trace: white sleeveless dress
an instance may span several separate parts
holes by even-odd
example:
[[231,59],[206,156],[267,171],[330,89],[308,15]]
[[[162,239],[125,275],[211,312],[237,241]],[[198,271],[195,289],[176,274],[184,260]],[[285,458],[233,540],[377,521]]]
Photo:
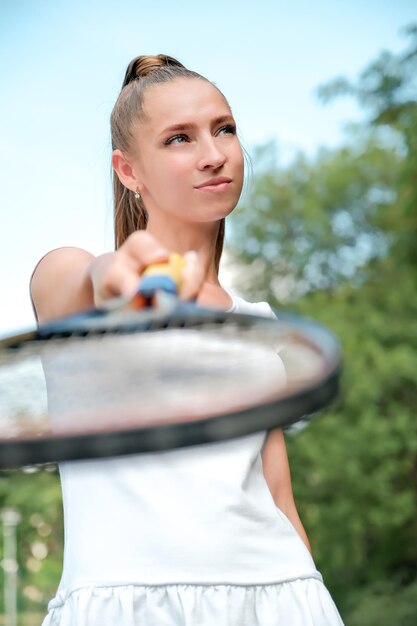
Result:
[[[343,626],[342,621],[307,548],[286,516],[276,507],[263,475],[261,453],[267,433],[259,433],[230,441],[154,454],[137,455],[105,460],[67,463],[60,465],[65,521],[65,546],[62,578],[55,598],[50,602],[43,626]],[[273,315],[267,303],[250,304],[235,296],[233,311]]]

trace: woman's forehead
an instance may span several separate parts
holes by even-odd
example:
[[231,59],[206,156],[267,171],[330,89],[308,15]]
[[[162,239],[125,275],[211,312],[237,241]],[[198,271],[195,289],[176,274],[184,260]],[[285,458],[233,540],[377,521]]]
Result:
[[144,122],[156,126],[181,123],[190,123],[195,120],[213,117],[213,118],[231,115],[230,107],[222,93],[211,83],[203,79],[195,78],[178,78],[166,83],[149,87],[145,93],[143,101]]

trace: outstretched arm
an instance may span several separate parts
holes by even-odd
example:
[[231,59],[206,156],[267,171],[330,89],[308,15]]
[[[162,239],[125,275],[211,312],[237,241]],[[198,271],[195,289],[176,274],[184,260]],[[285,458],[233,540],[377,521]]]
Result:
[[[62,316],[84,311],[96,306],[101,306],[109,299],[119,296],[130,297],[137,288],[140,276],[146,267],[154,263],[167,262],[169,254],[154,237],[145,231],[137,231],[130,236],[117,251],[95,257],[88,252],[79,248],[60,248],[52,251],[41,259],[33,273],[30,286],[33,305],[39,322],[44,322]],[[185,253],[186,264],[183,271],[180,297],[185,299],[197,297],[205,278],[203,268],[196,254]]]

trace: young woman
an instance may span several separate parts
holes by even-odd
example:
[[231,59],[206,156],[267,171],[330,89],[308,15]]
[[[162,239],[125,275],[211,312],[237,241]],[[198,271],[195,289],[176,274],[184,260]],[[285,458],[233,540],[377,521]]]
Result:
[[[65,545],[63,573],[57,595],[50,603],[44,626],[245,626],[333,626],[343,624],[310,555],[310,547],[294,503],[283,432],[276,430],[226,442],[162,453],[88,462],[65,463],[60,466],[65,516]],[[233,115],[225,97],[212,83],[168,56],[136,57],[128,67],[123,86],[111,116],[114,178],[116,251],[95,258],[85,250],[64,247],[48,254],[37,266],[31,284],[33,301],[40,322],[100,305],[111,297],[133,294],[143,270],[151,263],[166,260],[172,251],[185,255],[187,261],[180,295],[207,306],[273,315],[266,303],[249,304],[220,287],[218,272],[224,236],[224,220],[237,204],[243,183],[243,158]]]

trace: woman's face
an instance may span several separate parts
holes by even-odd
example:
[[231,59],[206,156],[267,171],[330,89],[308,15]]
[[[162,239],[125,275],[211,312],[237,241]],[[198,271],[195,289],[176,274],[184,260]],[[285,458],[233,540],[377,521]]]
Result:
[[171,82],[149,88],[145,94],[143,106],[144,117],[137,125],[132,166],[139,182],[138,187],[149,215],[150,225],[153,218],[174,218],[183,222],[200,223],[217,221],[227,216],[237,204],[243,184],[243,155],[236,133],[236,125],[229,107],[222,94],[212,84],[200,79],[179,78]]

